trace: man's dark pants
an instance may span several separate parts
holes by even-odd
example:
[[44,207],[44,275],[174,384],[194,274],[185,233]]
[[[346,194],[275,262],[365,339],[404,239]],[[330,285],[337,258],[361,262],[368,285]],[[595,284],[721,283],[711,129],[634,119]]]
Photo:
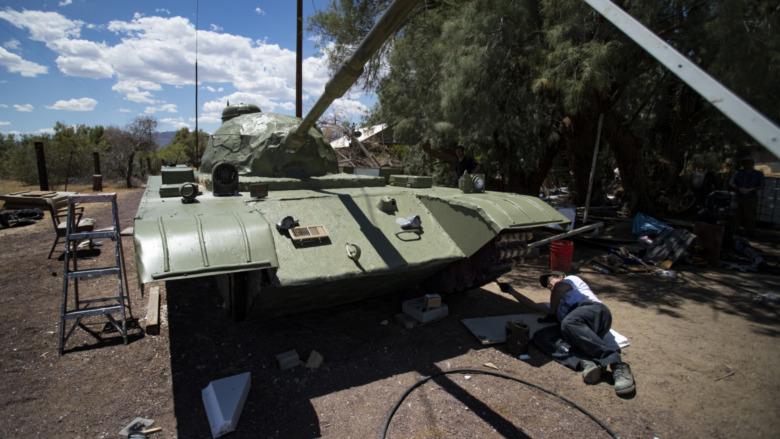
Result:
[[561,331],[564,340],[602,367],[621,361],[620,353],[606,345],[603,338],[610,330],[612,321],[611,312],[604,304],[588,300],[578,303],[568,313],[561,323]]

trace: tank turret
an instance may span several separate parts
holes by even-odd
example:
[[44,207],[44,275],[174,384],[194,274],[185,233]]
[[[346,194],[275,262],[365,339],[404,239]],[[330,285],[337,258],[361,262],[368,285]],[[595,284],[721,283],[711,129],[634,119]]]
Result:
[[[226,162],[235,166],[239,177],[276,177],[305,178],[330,174],[338,172],[338,163],[334,152],[322,134],[314,125],[334,100],[341,97],[359,78],[367,61],[381,46],[387,38],[399,29],[404,19],[419,0],[396,0],[387,9],[351,57],[346,60],[326,85],[323,94],[303,119],[272,113],[261,113],[257,106],[243,104],[226,107],[222,115],[223,123],[210,138],[202,159],[202,172],[208,175],[217,163]],[[210,178],[205,175],[207,185]]]

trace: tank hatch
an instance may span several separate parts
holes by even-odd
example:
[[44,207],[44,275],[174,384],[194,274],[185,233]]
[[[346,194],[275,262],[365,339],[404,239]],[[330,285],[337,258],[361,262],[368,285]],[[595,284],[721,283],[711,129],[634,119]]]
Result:
[[221,118],[223,123],[224,122],[234,118],[235,117],[246,114],[258,113],[262,112],[258,106],[251,104],[247,104],[241,103],[237,105],[232,105],[228,104],[223,110]]

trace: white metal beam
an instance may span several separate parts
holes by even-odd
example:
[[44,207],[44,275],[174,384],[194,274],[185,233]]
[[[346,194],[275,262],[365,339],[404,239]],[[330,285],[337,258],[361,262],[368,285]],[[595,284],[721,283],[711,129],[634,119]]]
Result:
[[660,38],[621,8],[608,0],[584,0],[592,7],[661,63],[746,132],[780,158],[780,128],[764,115],[760,113],[690,60]]

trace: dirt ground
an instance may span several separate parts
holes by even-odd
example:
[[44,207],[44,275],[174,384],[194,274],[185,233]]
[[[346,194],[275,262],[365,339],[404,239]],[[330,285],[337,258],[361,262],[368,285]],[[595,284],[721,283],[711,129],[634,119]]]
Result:
[[[573,271],[587,281],[614,313],[614,327],[632,343],[622,353],[637,378],[637,393],[626,399],[615,396],[609,374],[596,385],[584,385],[580,375],[552,361],[532,346],[529,360],[523,361],[508,354],[501,345],[482,346],[460,321],[464,319],[529,312],[526,302],[546,302],[548,293],[535,280],[548,264],[544,253],[499,280],[509,285],[504,293],[497,283],[444,298],[450,315],[438,323],[406,330],[394,322],[405,294],[278,318],[234,323],[224,313],[213,283],[197,279],[163,284],[162,328],[159,335],[143,334],[148,295],[142,298],[136,283],[132,237],[123,238],[133,316],[138,320],[127,345],[107,330],[101,343],[80,329],[74,332],[62,357],[57,354],[63,261],[46,258],[55,235],[48,217],[33,225],[0,230],[0,417],[0,437],[115,438],[136,416],[151,419],[162,429],[151,438],[207,438],[211,435],[200,392],[214,379],[251,371],[251,389],[236,431],[227,438],[378,438],[395,403],[425,376],[438,376],[413,389],[398,407],[387,428],[387,438],[509,438],[610,437],[607,427],[619,437],[644,438],[703,437],[780,437],[780,361],[779,276],[771,273],[730,271],[714,267],[679,266],[677,278],[642,275],[604,275],[592,269],[588,261],[607,250],[575,242]],[[305,360],[314,349],[325,357],[322,367],[279,370],[275,355],[294,349]],[[121,227],[130,227],[142,190],[120,192]],[[768,255],[780,255],[777,232],[763,229],[752,244]],[[83,267],[111,264],[112,248],[109,242],[85,260]],[[111,222],[108,208],[89,204],[87,212],[102,227]],[[88,327],[101,332],[105,320],[93,318]],[[592,416],[585,415],[560,397],[575,403]],[[485,375],[482,371],[510,376]]]

